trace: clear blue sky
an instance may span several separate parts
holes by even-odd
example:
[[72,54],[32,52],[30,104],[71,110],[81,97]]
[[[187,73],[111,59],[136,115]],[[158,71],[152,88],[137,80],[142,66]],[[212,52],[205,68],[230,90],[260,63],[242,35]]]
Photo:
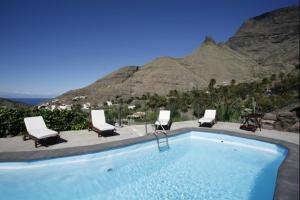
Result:
[[169,56],[182,57],[188,54],[198,47],[206,35],[212,36],[217,42],[223,42],[233,35],[244,20],[274,9],[299,3],[295,0],[201,0],[84,0],[0,0],[0,96],[2,92],[36,94],[60,94],[71,89],[79,88],[87,85],[110,72],[127,65],[142,65],[159,56]]

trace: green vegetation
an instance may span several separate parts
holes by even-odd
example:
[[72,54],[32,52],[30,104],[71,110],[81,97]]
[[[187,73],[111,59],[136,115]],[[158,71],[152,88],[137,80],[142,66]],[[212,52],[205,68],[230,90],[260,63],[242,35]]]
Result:
[[160,96],[156,94],[152,95],[144,95],[141,99],[146,102],[146,105],[141,107],[141,111],[148,111],[148,116],[147,120],[153,121],[156,119],[159,109],[163,108],[171,110],[173,121],[179,121],[198,118],[204,114],[205,109],[217,109],[217,120],[224,121],[238,122],[241,120],[241,116],[247,111],[253,112],[254,108],[258,112],[265,113],[282,107],[291,102],[299,99],[299,95],[298,91],[299,87],[299,75],[298,70],[294,70],[293,73],[286,74],[280,73],[279,75],[273,74],[269,77],[265,77],[260,81],[254,81],[250,83],[242,83],[236,84],[236,80],[231,80],[230,85],[220,85],[216,86],[216,79],[211,79],[206,90],[193,89],[192,91],[184,92],[174,90],[169,92],[169,94],[165,96]]
[[24,121],[24,117],[37,116],[42,115],[48,128],[59,131],[71,130],[75,130],[86,129],[88,124],[88,114],[78,110],[74,110],[70,111],[66,110],[61,111],[57,110],[51,111],[43,109],[32,108],[16,109],[8,109],[0,108],[0,137],[5,137],[9,135],[14,136],[26,132]]
[[[291,102],[299,99],[299,74],[297,69],[292,73],[286,74],[280,73],[279,75],[273,74],[269,77],[266,77],[259,81],[248,83],[237,83],[233,79],[229,85],[216,85],[216,80],[212,78],[206,90],[194,89],[190,91],[184,92],[174,90],[165,96],[146,94],[138,98],[131,98],[126,101],[118,97],[114,102],[119,104],[111,107],[105,106],[101,108],[105,110],[106,119],[108,123],[114,124],[120,118],[124,119],[126,116],[138,111],[146,112],[147,123],[153,123],[157,118],[160,109],[162,108],[171,110],[172,121],[178,121],[195,119],[201,117],[204,113],[205,109],[217,109],[217,120],[224,121],[239,122],[242,115],[246,112],[253,112],[254,108],[258,112],[266,113],[286,105]],[[0,108],[0,137],[6,137],[9,135],[16,135],[24,133],[26,131],[23,119],[26,117],[42,115],[49,129],[61,131],[86,129],[88,124],[89,114],[80,110],[80,107],[74,106],[72,111],[65,110],[61,111],[57,110],[51,111],[43,109],[31,108],[10,109]],[[126,107],[134,101],[136,107],[134,110],[130,110]],[[145,119],[137,119],[136,122],[144,122]]]

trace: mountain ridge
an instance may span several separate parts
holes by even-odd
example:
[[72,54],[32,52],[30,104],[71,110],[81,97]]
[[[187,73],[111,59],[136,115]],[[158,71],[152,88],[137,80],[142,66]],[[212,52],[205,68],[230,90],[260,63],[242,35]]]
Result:
[[273,11],[261,14],[261,15],[251,18],[242,24],[238,31],[225,43],[231,48],[256,60],[259,64],[276,66],[281,65],[288,68],[292,65],[299,63],[299,6],[296,5],[278,9],[276,12]]
[[[116,97],[126,99],[132,97],[137,97],[147,93],[153,94],[156,93],[162,95],[167,93],[171,90],[190,90],[194,88],[203,89],[207,86],[211,78],[215,78],[218,84],[229,82],[233,79],[237,82],[251,81],[272,73],[287,72],[300,62],[296,58],[299,53],[299,38],[294,36],[300,33],[295,24],[299,24],[299,20],[295,20],[294,17],[299,15],[299,6],[291,6],[273,11],[251,18],[242,24],[235,34],[227,42],[218,44],[211,37],[206,37],[201,45],[190,54],[180,58],[176,58],[165,56],[156,58],[142,66],[129,66],[121,68],[107,75],[88,86],[76,90],[72,90],[58,97],[64,102],[70,103],[75,96],[83,95],[87,96],[87,102],[93,103],[99,103],[109,100],[115,99]],[[280,32],[284,37],[279,39],[274,36]],[[272,25],[265,26],[266,22]],[[278,56],[277,54],[283,54],[283,56]],[[276,39],[277,43],[273,43]]]
[[0,108],[26,108],[30,107],[29,105],[22,103],[18,102],[8,99],[0,97]]

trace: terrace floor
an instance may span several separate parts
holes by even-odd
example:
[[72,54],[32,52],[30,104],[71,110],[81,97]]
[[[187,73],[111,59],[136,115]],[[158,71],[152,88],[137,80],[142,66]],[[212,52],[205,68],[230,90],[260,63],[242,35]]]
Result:
[[[10,138],[0,138],[0,152],[14,152],[35,151],[57,149],[61,149],[71,147],[87,146],[115,141],[125,140],[126,139],[135,138],[146,135],[146,130],[145,125],[132,125],[121,127],[116,130],[117,134],[112,136],[102,137],[97,138],[97,134],[92,131],[85,130],[73,131],[68,131],[60,132],[60,134],[62,141],[58,144],[51,145],[47,147],[41,146],[35,149],[33,140],[23,141],[21,136],[18,136]],[[276,130],[270,130],[262,129],[262,131],[257,130],[255,133],[239,129],[240,124],[237,123],[219,122],[212,127],[212,130],[219,130],[232,131],[240,133],[247,135],[255,135],[282,141],[293,143],[299,146],[299,134],[295,133],[275,131]],[[172,125],[171,130],[174,130],[183,128],[198,127],[197,120],[193,121],[174,122]],[[151,125],[147,125],[147,133],[153,133],[155,128]]]

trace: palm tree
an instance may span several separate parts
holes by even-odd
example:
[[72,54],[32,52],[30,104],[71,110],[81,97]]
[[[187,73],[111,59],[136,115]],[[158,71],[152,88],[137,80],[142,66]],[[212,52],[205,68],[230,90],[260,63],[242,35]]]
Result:
[[280,80],[283,81],[283,79],[285,74],[284,74],[282,71],[279,75]]
[[263,77],[261,84],[263,85],[267,85],[269,82],[269,80],[266,76],[264,79]]
[[208,85],[210,91],[212,91],[213,90],[216,83],[216,80],[213,78],[212,78],[209,83],[209,87]]
[[237,80],[233,79],[231,81],[231,86],[235,85],[236,81]]
[[271,82],[272,81],[276,80],[276,74],[272,74],[270,78]]

